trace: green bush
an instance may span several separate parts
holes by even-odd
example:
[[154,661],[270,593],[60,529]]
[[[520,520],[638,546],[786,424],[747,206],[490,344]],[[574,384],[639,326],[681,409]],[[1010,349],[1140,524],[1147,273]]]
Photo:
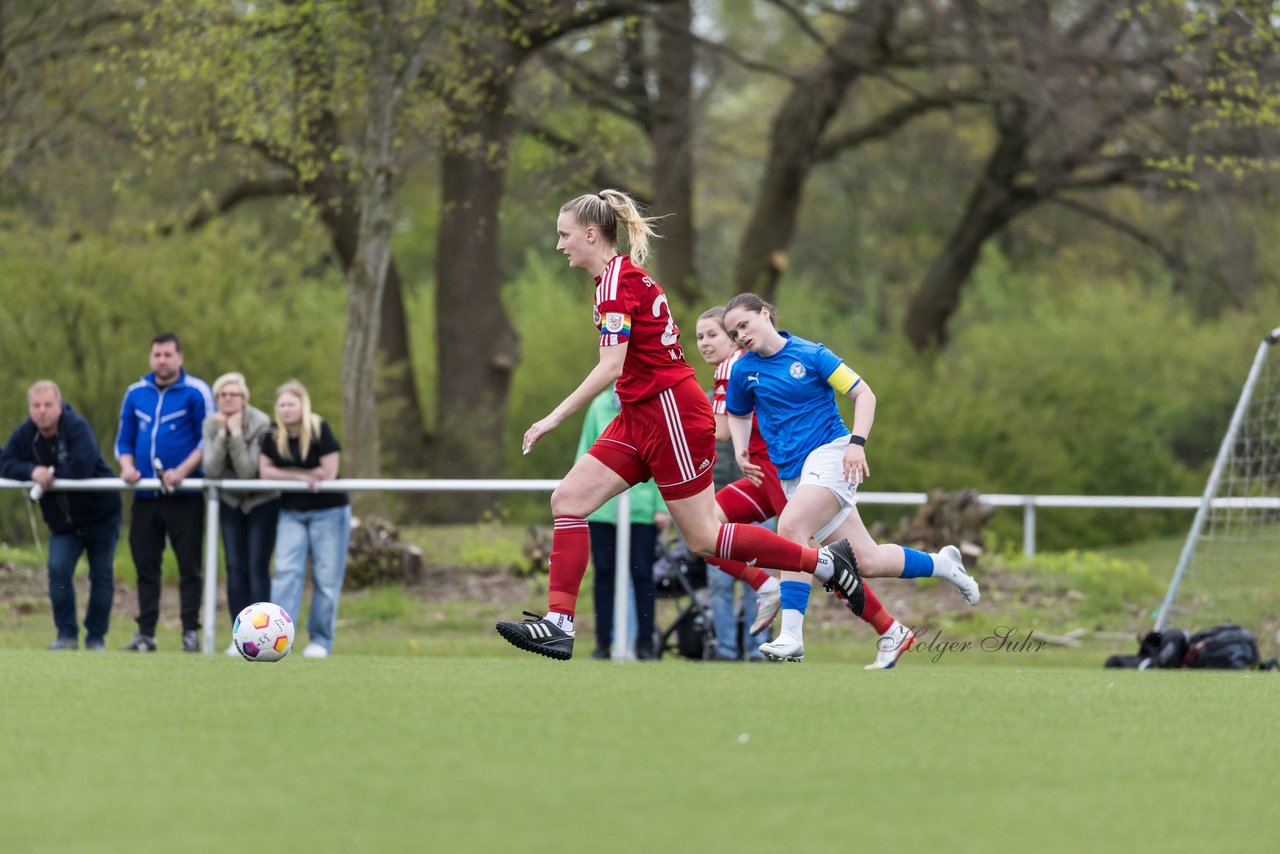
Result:
[[1015,555],[1003,555],[1000,561],[1009,572],[1025,575],[1029,580],[1029,589],[1038,589],[1044,593],[1070,597],[1080,600],[1072,605],[1073,615],[1082,620],[1101,618],[1124,612],[1144,612],[1158,604],[1167,580],[1158,577],[1145,561],[1117,559],[1097,552],[1073,551],[1038,554],[1031,558]]

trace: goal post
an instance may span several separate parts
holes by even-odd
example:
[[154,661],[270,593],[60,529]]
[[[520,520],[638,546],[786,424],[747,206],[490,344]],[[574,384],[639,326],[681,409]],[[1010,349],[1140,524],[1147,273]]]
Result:
[[1217,454],[1165,596],[1156,617],[1155,628],[1158,632],[1168,626],[1180,594],[1185,605],[1176,608],[1198,622],[1182,628],[1199,629],[1218,622],[1243,620],[1235,611],[1257,610],[1260,597],[1275,597],[1280,576],[1280,367],[1269,363],[1274,345],[1280,342],[1280,327],[1276,327],[1260,343]]

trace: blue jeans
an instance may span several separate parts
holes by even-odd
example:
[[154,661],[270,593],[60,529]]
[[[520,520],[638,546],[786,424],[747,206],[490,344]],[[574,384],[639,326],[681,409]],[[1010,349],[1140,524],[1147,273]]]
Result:
[[227,578],[226,585],[229,618],[233,622],[242,609],[251,604],[269,600],[271,593],[270,564],[275,545],[279,512],[279,502],[274,500],[258,506],[247,513],[224,504],[220,508],[219,518]]
[[[731,576],[708,563],[707,570],[709,599],[716,633],[716,653],[719,658],[737,660],[744,657],[748,659],[759,659],[763,657],[758,650],[759,645],[768,640],[768,628],[754,637],[747,633],[756,616],[757,608],[755,592],[744,582],[738,582]],[[740,586],[742,591],[741,604],[741,630],[734,600],[734,586]]]
[[271,601],[283,608],[297,624],[309,559],[312,566],[313,593],[307,624],[310,641],[331,651],[340,594],[344,582],[350,529],[351,505],[312,511],[280,509],[275,548],[275,574],[271,586]]
[[116,514],[108,520],[66,533],[51,533],[47,564],[50,597],[54,621],[59,638],[79,638],[73,576],[81,554],[88,553],[90,592],[84,623],[86,641],[101,642],[107,633],[114,594],[114,558],[122,517]]

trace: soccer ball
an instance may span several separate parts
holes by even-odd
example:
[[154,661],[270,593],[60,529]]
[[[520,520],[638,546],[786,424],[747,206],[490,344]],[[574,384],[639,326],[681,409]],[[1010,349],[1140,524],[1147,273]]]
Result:
[[295,631],[294,623],[288,613],[278,605],[268,602],[259,602],[246,607],[237,616],[233,626],[233,635],[235,646],[247,661],[277,661],[286,656],[292,647]]

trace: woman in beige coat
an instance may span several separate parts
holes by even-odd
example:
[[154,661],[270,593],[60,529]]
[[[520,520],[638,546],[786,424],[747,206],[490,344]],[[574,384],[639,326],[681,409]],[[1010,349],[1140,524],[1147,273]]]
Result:
[[[220,525],[225,557],[227,598],[229,618],[232,623],[246,605],[270,599],[270,563],[275,544],[279,507],[279,492],[221,491]],[[222,375],[212,384],[215,409],[203,423],[204,475],[211,479],[244,480],[257,478],[262,438],[272,422],[267,414],[249,405],[249,390],[242,374],[233,372]],[[226,654],[238,654],[233,642]]]

